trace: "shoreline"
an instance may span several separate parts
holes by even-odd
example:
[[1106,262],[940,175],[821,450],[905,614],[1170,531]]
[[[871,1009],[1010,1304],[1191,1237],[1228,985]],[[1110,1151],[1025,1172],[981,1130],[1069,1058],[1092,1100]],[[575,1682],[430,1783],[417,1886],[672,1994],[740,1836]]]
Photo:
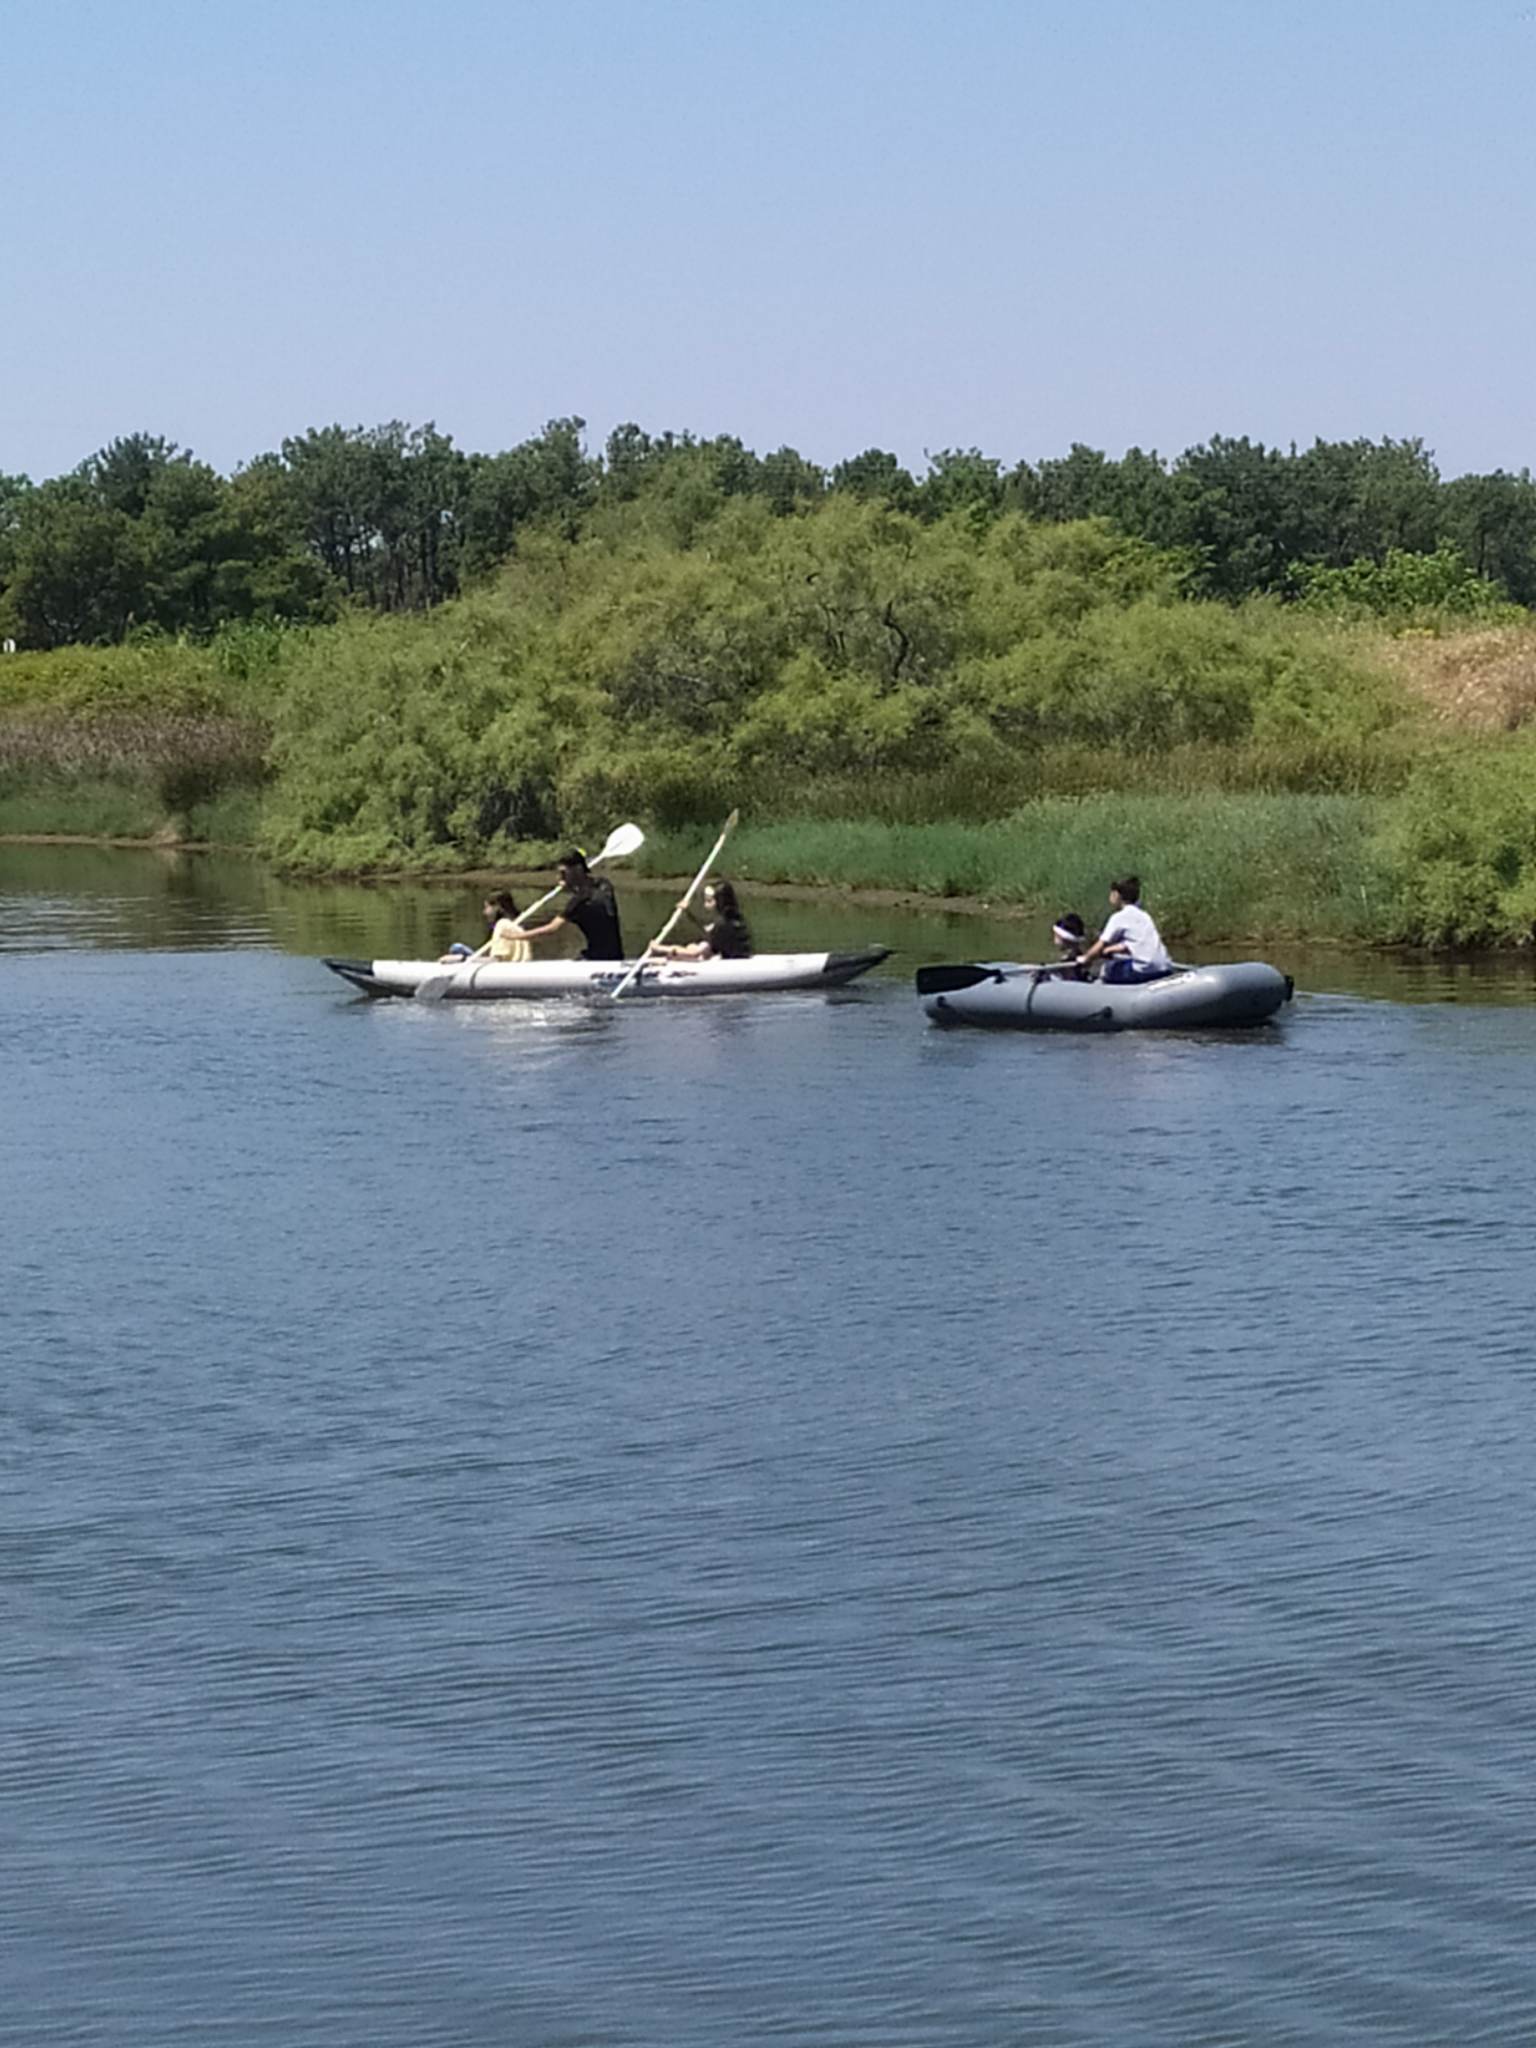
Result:
[[[407,886],[445,890],[514,885],[536,891],[549,886],[548,867],[467,868],[462,870],[398,869],[286,876],[252,845],[201,839],[105,834],[0,832],[0,851],[7,847],[74,847],[162,855],[226,856],[251,861],[294,888],[356,887],[368,889]],[[786,903],[833,904],[1015,924],[1037,923],[1047,912],[1043,903],[996,902],[974,894],[940,895],[923,891],[863,885],[747,880],[752,895]],[[1527,946],[1430,948],[1317,932],[1279,933],[1172,927],[1167,934],[1175,944],[1300,946],[1313,953],[1362,954],[1398,961],[1536,962]],[[693,876],[627,873],[629,882],[657,893],[684,889]]]
[[[819,883],[767,882],[751,880],[752,894],[789,902],[815,902],[837,899],[884,908],[915,911],[942,910],[962,915],[1024,920],[1040,916],[1039,905],[994,902],[972,895],[942,896],[920,891]],[[550,886],[550,869],[539,867],[475,867],[460,870],[426,869],[337,870],[331,873],[283,876],[281,870],[269,870],[297,887],[409,885],[444,889],[508,884],[534,888]],[[212,840],[77,833],[0,833],[0,849],[9,846],[69,846],[154,853],[235,856],[270,868],[267,858],[256,847]],[[693,875],[630,874],[629,879],[640,886],[661,891],[686,888]]]

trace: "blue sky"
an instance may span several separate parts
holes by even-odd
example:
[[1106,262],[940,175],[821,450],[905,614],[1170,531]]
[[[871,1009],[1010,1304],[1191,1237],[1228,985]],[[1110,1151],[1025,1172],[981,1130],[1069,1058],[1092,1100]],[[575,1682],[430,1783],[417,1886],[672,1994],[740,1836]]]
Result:
[[511,446],[555,415],[582,414],[597,442],[618,422],[738,434],[761,450],[787,442],[825,463],[877,444],[920,466],[925,449],[976,445],[1011,462],[1091,445],[1176,450],[1219,431],[1274,440],[1421,434],[1448,472],[1535,464],[1536,5],[1406,0],[1013,0],[586,0],[332,1],[0,0],[0,470],[54,475],[120,432],[161,432],[226,470],[309,425],[433,419],[466,448]]

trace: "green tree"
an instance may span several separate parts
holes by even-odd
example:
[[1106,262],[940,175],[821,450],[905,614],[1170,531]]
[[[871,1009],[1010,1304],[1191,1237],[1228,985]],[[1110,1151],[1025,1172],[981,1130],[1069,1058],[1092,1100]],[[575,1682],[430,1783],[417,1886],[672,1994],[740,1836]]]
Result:
[[376,441],[361,428],[350,430],[334,425],[284,439],[280,459],[291,486],[292,498],[303,539],[330,578],[351,597],[371,598],[380,493],[379,462]]
[[1536,606],[1536,485],[1527,469],[1514,473],[1502,471],[1456,478],[1442,487],[1438,529],[1440,538],[1457,548],[1478,575],[1497,581],[1515,602],[1527,607]]
[[928,469],[919,490],[919,510],[922,517],[932,520],[943,518],[960,509],[984,521],[999,512],[1004,501],[1000,461],[983,455],[979,448],[941,450],[928,456]]
[[784,446],[761,459],[758,489],[775,513],[782,516],[810,508],[824,496],[827,486],[826,472],[790,447]]
[[20,502],[8,547],[9,573],[3,600],[4,628],[28,648],[48,649],[74,643],[108,644],[121,640],[130,627],[145,618],[148,566],[137,523],[125,513],[101,504],[79,473],[35,487]]
[[1180,499],[1165,463],[1157,454],[1133,447],[1117,460],[1078,442],[1065,457],[1042,461],[1033,471],[1023,463],[1007,478],[1008,503],[1030,515],[1054,521],[1109,518],[1124,531],[1163,547],[1187,544],[1188,537],[1180,524]]
[[574,416],[548,422],[541,434],[499,455],[471,457],[462,509],[462,569],[466,578],[482,575],[512,554],[520,529],[542,518],[556,518],[573,534],[596,496],[601,468],[588,457],[583,440],[585,421]]
[[299,533],[328,578],[350,598],[382,611],[419,609],[439,603],[459,589],[476,494],[478,458],[466,457],[431,423],[413,430],[397,420],[371,429],[331,426],[285,440],[279,458],[261,458],[264,469],[278,468],[286,478]]
[[1433,550],[1436,543],[1441,485],[1432,456],[1419,439],[1371,441],[1363,438],[1345,442],[1318,441],[1299,455],[1294,449],[1282,465],[1290,503],[1282,522],[1285,540],[1295,558],[1340,567],[1361,559],[1383,560],[1391,549],[1415,554]]
[[1246,438],[1219,437],[1184,452],[1173,465],[1179,541],[1198,553],[1197,586],[1201,593],[1234,601],[1254,593],[1281,589],[1290,563],[1300,551],[1289,527],[1284,457],[1278,452]]
[[601,491],[607,499],[617,502],[629,502],[646,487],[677,446],[677,437],[670,432],[654,437],[630,421],[614,429],[607,441],[601,466]]
[[79,472],[99,504],[136,521],[145,515],[155,484],[171,469],[191,467],[193,456],[169,440],[142,432],[116,439],[85,461]]
[[21,516],[23,501],[33,486],[25,475],[9,475],[0,471],[0,623],[5,619],[4,597],[11,577],[15,538]]
[[830,489],[835,493],[847,495],[863,500],[883,502],[898,511],[915,512],[919,501],[918,486],[908,470],[903,467],[894,453],[871,447],[860,454],[834,466],[830,478]]

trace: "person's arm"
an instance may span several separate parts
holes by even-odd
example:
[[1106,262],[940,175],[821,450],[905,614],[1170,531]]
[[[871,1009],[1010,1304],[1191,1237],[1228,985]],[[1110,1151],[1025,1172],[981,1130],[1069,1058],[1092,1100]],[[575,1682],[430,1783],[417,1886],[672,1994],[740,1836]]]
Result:
[[647,958],[706,959],[712,956],[713,950],[708,939],[709,928],[695,914],[690,903],[685,898],[675,906],[680,913],[685,913],[705,935],[701,941],[686,945],[671,945],[652,942],[647,949]]
[[551,935],[565,928],[568,920],[562,916],[557,915],[539,927],[527,928],[517,926],[518,936],[525,940],[531,940]]
[[1087,966],[1105,955],[1122,955],[1129,950],[1112,918],[1105,926],[1097,939],[1078,956],[1078,966]]

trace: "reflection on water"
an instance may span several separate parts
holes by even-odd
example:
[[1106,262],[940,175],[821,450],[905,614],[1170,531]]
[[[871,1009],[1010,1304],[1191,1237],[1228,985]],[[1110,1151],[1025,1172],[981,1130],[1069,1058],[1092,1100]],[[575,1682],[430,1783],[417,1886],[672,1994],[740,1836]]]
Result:
[[[261,946],[298,954],[433,959],[455,938],[480,941],[482,886],[462,883],[297,883],[281,880],[258,863],[231,856],[0,844],[0,952],[79,946],[164,951]],[[1048,928],[1043,920],[883,906],[827,894],[812,902],[785,901],[761,892],[751,900],[752,922],[762,950],[852,949],[876,941],[896,949],[881,978],[909,980],[915,966],[934,959],[1034,959],[1047,950]],[[1403,1002],[1525,1003],[1536,1000],[1536,963],[1526,956],[1389,955],[1284,944],[1248,949],[1293,973],[1302,991],[1367,996]],[[663,926],[675,899],[675,889],[616,872],[631,945]],[[1243,950],[1229,945],[1197,951],[1204,958],[1239,958]]]
[[[1536,2041],[1532,1956],[1531,1263],[1536,1018],[1524,969],[1311,960],[1286,1028],[1232,1037],[1033,1038],[928,1029],[905,977],[921,958],[1029,951],[1017,925],[760,901],[753,914],[767,945],[884,939],[903,948],[892,975],[836,996],[678,1004],[411,1005],[350,998],[314,955],[431,952],[478,915],[477,891],[285,887],[240,862],[0,849],[0,1647],[0,2042],[116,2048],[771,2048],[1140,2048]],[[632,921],[669,903],[626,886]]]

